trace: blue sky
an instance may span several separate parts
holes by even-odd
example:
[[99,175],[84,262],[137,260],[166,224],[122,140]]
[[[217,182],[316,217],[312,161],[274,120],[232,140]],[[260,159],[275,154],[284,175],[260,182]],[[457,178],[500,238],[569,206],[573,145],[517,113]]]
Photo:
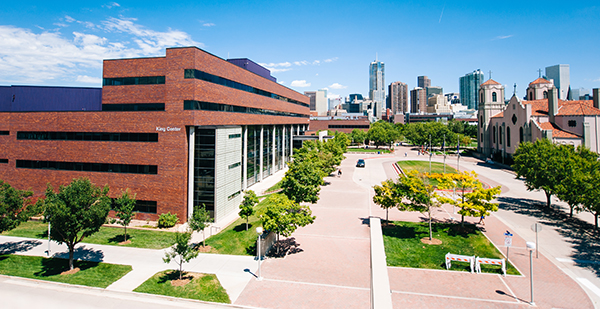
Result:
[[459,92],[458,77],[477,69],[492,71],[493,79],[507,86],[507,97],[512,94],[513,84],[517,83],[519,96],[523,96],[528,83],[538,78],[538,69],[557,64],[570,64],[572,88],[600,88],[600,3],[594,1],[329,1],[175,1],[141,1],[96,2],[62,1],[11,1],[0,9],[0,85],[101,86],[102,59],[155,56],[164,56],[165,48],[175,46],[197,46],[222,58],[248,58],[269,68],[280,83],[300,92],[328,88],[330,96],[346,96],[350,93],[368,94],[368,65],[376,57],[385,63],[385,84],[395,81],[406,82],[411,90],[415,86],[418,75],[428,75],[434,86],[442,86],[445,92]]

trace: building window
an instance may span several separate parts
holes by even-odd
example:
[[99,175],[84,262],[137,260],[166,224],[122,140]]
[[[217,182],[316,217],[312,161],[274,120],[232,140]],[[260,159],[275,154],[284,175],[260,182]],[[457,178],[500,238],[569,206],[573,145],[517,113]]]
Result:
[[481,133],[480,136],[480,142],[483,143],[483,133]]
[[533,92],[529,92],[529,100],[533,100]]
[[165,111],[165,103],[136,103],[132,104],[102,104],[102,111]]
[[161,84],[165,84],[165,76],[148,76],[144,77],[132,77],[110,78],[103,78],[103,86],[131,85],[140,85]]
[[228,200],[231,200],[237,196],[240,195],[240,191],[238,191],[232,194],[233,195],[228,196]]
[[568,126],[571,127],[576,127],[577,123],[576,120],[569,120],[568,122]]
[[203,110],[210,111],[233,112],[238,113],[257,114],[266,115],[281,116],[296,117],[307,118],[310,116],[305,114],[300,114],[262,109],[240,106],[225,104],[207,102],[191,100],[184,100],[184,110]]
[[493,102],[497,102],[497,94],[498,93],[494,92],[492,94],[492,100]]
[[520,127],[519,130],[519,143],[522,143],[524,138],[523,127]]
[[241,165],[241,162],[237,162],[237,163],[232,164],[227,167],[230,169],[232,169]]
[[128,173],[137,174],[157,174],[157,166],[155,165],[116,164],[100,163],[72,162],[46,161],[21,160],[16,160],[16,168],[42,169],[57,170],[83,171],[88,172]]
[[[134,205],[134,210],[135,212],[146,213],[157,213],[157,203],[156,201],[136,200],[135,207]],[[111,209],[114,210],[116,205],[116,198],[112,199]]]
[[480,120],[479,123],[480,127],[483,127],[483,116],[480,116]]
[[231,134],[227,137],[229,137],[229,139],[237,138],[241,138],[241,134]]
[[122,133],[100,132],[31,132],[19,131],[17,134],[17,140],[56,140],[79,141],[100,141],[135,142],[158,142],[158,133]]
[[484,103],[484,94],[482,90],[480,93],[480,103]]
[[0,135],[10,135],[10,132],[8,131],[0,131]]
[[502,145],[503,134],[504,132],[502,127],[500,127],[499,130],[499,144]]
[[510,131],[510,127],[507,127],[506,130],[506,141],[507,147],[511,147],[511,140]]
[[493,130],[493,143],[496,143],[497,131],[496,133],[496,128],[494,125]]
[[546,99],[548,98],[548,93],[549,92],[545,91],[543,93],[543,98]]
[[2,163],[6,164],[10,161],[7,159],[0,159],[0,163]]
[[209,212],[214,218],[215,194],[215,129],[203,129],[200,127],[196,127],[194,141],[189,141],[195,143],[194,174],[194,205],[204,205]]
[[264,96],[272,98],[277,99],[291,103],[309,107],[309,104],[305,103],[285,97],[263,90],[237,82],[218,76],[212,74],[197,70],[193,69],[185,69],[184,74],[184,78],[189,79],[197,79],[228,87]]

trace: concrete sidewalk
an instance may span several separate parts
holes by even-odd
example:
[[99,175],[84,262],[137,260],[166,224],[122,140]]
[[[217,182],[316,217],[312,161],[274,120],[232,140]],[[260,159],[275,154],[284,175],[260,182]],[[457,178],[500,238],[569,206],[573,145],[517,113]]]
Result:
[[[157,272],[169,269],[178,269],[178,265],[173,261],[169,264],[164,263],[162,259],[165,255],[166,249],[158,250],[81,243],[76,247],[75,258],[84,260],[127,265],[131,265],[133,270],[107,288],[109,290],[129,292],[133,290]],[[197,258],[184,265],[184,270],[195,272],[215,274],[227,292],[232,302],[236,300],[257,269],[257,263],[252,256],[238,256],[200,253]],[[47,257],[46,251],[49,243],[45,240],[6,236],[0,236],[0,243],[4,249],[3,252],[25,255]],[[68,258],[68,250],[65,244],[59,245],[55,242],[51,242],[51,257]]]

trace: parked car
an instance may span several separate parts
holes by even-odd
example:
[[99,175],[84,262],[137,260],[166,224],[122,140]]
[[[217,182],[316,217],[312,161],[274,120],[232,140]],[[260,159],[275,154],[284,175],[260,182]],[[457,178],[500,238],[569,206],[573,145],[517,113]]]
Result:
[[365,167],[365,163],[364,159],[359,159],[357,162],[356,167],[363,167],[363,168]]

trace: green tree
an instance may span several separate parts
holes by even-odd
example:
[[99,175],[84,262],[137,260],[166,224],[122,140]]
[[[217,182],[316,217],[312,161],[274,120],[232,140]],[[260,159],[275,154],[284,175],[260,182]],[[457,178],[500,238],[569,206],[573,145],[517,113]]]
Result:
[[[471,204],[481,202],[474,200],[470,201],[467,196],[468,192],[482,189],[482,185],[477,178],[477,174],[474,172],[468,172],[466,171],[461,173],[436,173],[429,175],[429,177],[438,181],[438,188],[443,189],[451,189],[455,192],[459,192],[459,199],[453,199],[445,197],[440,197],[440,202],[450,204],[460,208],[458,212],[461,216],[461,225],[464,225],[464,216],[472,216],[474,212],[470,209],[476,209],[477,207]],[[478,196],[473,196],[474,198]]]
[[353,129],[350,136],[352,141],[353,142],[357,144],[363,144],[367,136],[367,134],[365,131],[357,129]]
[[191,230],[198,232],[202,232],[203,238],[203,248],[205,245],[205,233],[204,231],[206,227],[208,227],[209,223],[213,222],[213,219],[210,214],[206,209],[205,205],[200,206],[195,204],[192,216],[188,221],[188,225]]
[[561,200],[567,203],[570,209],[570,217],[572,217],[574,210],[580,211],[583,207],[583,205],[587,183],[590,175],[588,172],[593,164],[597,162],[588,162],[576,152],[573,146],[565,145],[558,145],[555,149],[557,158],[555,159],[559,165],[557,168],[556,172],[564,176],[561,182],[555,185],[556,196]]
[[316,203],[319,197],[320,186],[324,184],[323,176],[325,176],[317,160],[308,160],[296,161],[296,160],[289,163],[289,168],[282,181],[282,192],[291,200],[297,203],[305,202]]
[[254,212],[254,207],[259,201],[259,200],[254,191],[248,189],[245,193],[244,198],[242,202],[239,207],[240,211],[239,213],[240,217],[246,219],[246,230],[248,230],[248,224],[249,218]]
[[121,196],[115,200],[115,214],[118,219],[117,222],[124,227],[124,241],[127,241],[127,227],[135,216],[135,211],[134,211],[136,203],[135,194],[131,195],[128,188],[126,191],[122,192]]
[[34,206],[29,199],[32,195],[31,191],[18,190],[14,188],[9,184],[0,180],[0,233],[4,231],[13,229],[23,222],[26,221],[35,213]]
[[392,179],[387,179],[381,183],[381,186],[376,185],[372,188],[374,188],[375,194],[373,197],[373,202],[378,205],[382,208],[386,210],[386,222],[388,222],[388,213],[390,208],[398,207],[398,202],[397,198],[394,193],[394,188],[395,184]]
[[[261,214],[261,219],[263,222],[263,227],[267,230],[275,232],[277,236],[277,240],[279,243],[279,236],[289,237],[298,227],[302,227],[313,223],[316,216],[312,216],[312,212],[308,206],[303,206],[287,198],[285,195],[278,194],[271,197],[271,203],[266,208],[263,214]],[[279,251],[279,247],[277,247],[278,253]]]
[[582,204],[585,210],[589,211],[594,215],[595,221],[595,229],[598,230],[598,218],[600,214],[600,186],[596,185],[600,182],[600,169],[596,163],[588,174],[587,180],[585,183],[585,190],[582,196]]
[[73,270],[73,258],[75,246],[86,237],[96,233],[105,222],[109,212],[111,203],[110,199],[107,195],[109,190],[108,185],[102,188],[98,187],[91,183],[89,179],[84,178],[75,179],[67,186],[60,186],[58,194],[54,192],[52,187],[48,184],[45,194],[45,210],[46,220],[50,222],[52,227],[51,231],[50,238],[60,243],[65,243],[69,250],[69,268]]
[[189,244],[191,237],[191,233],[183,233],[177,232],[175,236],[176,241],[174,247],[171,247],[171,250],[166,252],[163,261],[168,264],[173,260],[179,265],[179,279],[182,280],[183,267],[183,263],[188,263],[192,259],[198,256],[198,252]]
[[420,175],[417,171],[413,170],[405,176],[400,178],[396,184],[394,193],[399,202],[405,199],[407,199],[410,203],[398,202],[399,209],[401,210],[428,212],[429,236],[429,240],[433,240],[432,233],[432,209],[441,205],[438,201],[438,197],[435,191],[435,187],[431,185],[426,175]]
[[520,144],[515,153],[514,158],[514,163],[512,166],[518,177],[525,177],[525,184],[528,190],[543,190],[546,196],[547,204],[549,208],[551,204],[551,196],[556,194],[558,189],[557,185],[563,180],[563,174],[557,170],[561,168],[557,161],[561,159],[557,157],[556,145],[552,144],[548,139],[541,139],[533,143],[525,142]]

